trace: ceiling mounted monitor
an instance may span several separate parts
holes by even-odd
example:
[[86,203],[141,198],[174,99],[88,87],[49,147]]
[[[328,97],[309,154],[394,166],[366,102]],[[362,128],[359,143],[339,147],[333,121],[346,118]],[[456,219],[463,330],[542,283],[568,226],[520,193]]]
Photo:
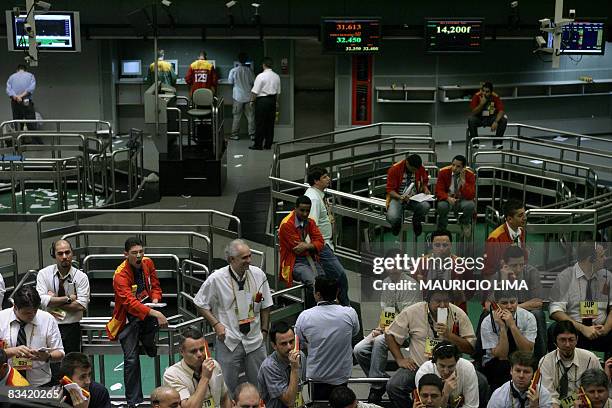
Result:
[[484,28],[483,19],[477,18],[428,18],[425,22],[425,36],[426,50],[429,53],[478,53],[482,51],[482,47],[484,32]]
[[381,35],[381,27],[380,18],[369,17],[365,18],[351,17],[322,18],[321,29],[321,37],[324,53],[345,54],[365,54],[376,53],[380,51]]
[[[41,14],[34,13],[36,29],[36,35],[37,47],[39,51],[48,51],[81,52],[79,12],[62,12],[54,11]],[[8,48],[11,51],[19,51],[28,49],[30,37],[26,31],[24,25],[26,18],[26,14],[8,10],[6,13]]]

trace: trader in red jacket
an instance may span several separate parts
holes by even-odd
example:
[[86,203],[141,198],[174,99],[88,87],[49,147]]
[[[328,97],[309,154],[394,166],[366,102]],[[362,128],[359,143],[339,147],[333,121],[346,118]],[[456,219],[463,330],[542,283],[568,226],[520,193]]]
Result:
[[[507,248],[513,244],[525,250],[525,239],[526,211],[523,203],[517,200],[508,200],[504,207],[504,214],[505,222],[490,233],[486,241],[485,248],[485,259],[484,268],[482,273],[483,277],[488,278],[497,273],[500,267],[500,262]],[[525,251],[525,262],[529,254]]]
[[207,56],[205,51],[201,51],[198,59],[191,63],[186,74],[185,79],[186,84],[190,87],[190,96],[198,89],[203,88],[208,88],[215,94],[217,89],[218,79],[215,68],[211,62],[207,60]]
[[413,195],[420,193],[431,194],[428,187],[429,179],[427,172],[422,164],[422,159],[417,154],[409,154],[407,158],[393,165],[387,172],[387,182],[386,186],[387,198],[386,204],[387,208],[386,218],[391,225],[392,233],[399,236],[403,222],[403,216],[405,208],[413,211],[413,228],[415,236],[419,236],[422,232],[422,223],[431,206],[427,201],[417,202],[410,199]]
[[437,202],[438,221],[437,224],[439,230],[446,230],[448,222],[448,214],[452,208],[457,216],[461,211],[462,214],[459,220],[463,235],[466,239],[471,237],[471,229],[472,219],[475,208],[475,175],[473,171],[466,167],[466,158],[462,155],[457,155],[453,159],[450,165],[439,170],[435,190]]
[[295,209],[283,219],[279,227],[280,259],[280,278],[290,287],[294,278],[304,283],[307,287],[305,303],[306,308],[314,306],[314,283],[316,276],[325,274],[319,262],[319,254],[325,244],[323,237],[314,221],[309,219],[311,201],[309,197],[302,195],[297,198]]
[[154,308],[147,306],[145,303],[156,304],[162,299],[162,294],[154,263],[150,258],[144,257],[143,243],[137,236],[126,239],[124,253],[126,260],[122,262],[116,270],[113,279],[113,287],[115,294],[115,303],[112,320],[106,326],[107,334],[111,340],[119,339],[124,355],[124,377],[125,391],[128,407],[133,407],[144,401],[142,391],[139,351],[139,343],[141,341],[148,356],[153,357],[157,355],[157,348],[155,342],[156,334],[160,327],[166,327],[168,323],[164,315]]
[[[504,105],[499,95],[493,92],[493,84],[490,82],[484,82],[481,88],[472,98],[470,102],[470,115],[468,121],[468,128],[470,140],[478,136],[478,132],[477,128],[482,126],[491,128],[491,132],[495,132],[495,137],[499,139],[493,142],[495,148],[499,149],[503,148],[502,139],[507,126],[507,118],[505,114],[505,110]],[[477,147],[478,143],[473,146]]]

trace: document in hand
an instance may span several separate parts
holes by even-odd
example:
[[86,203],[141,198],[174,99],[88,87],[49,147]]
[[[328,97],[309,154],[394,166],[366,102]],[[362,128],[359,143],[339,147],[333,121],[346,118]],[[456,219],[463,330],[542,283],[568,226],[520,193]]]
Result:
[[411,202],[412,201],[420,202],[429,201],[434,201],[434,195],[422,193],[420,193],[410,197]]

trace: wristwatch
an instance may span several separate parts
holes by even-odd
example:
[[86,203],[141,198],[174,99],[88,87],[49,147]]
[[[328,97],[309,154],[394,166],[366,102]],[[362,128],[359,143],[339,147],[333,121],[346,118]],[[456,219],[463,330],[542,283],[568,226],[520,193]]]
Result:
[[72,299],[70,296],[67,296],[66,299],[65,304],[71,304],[73,300]]

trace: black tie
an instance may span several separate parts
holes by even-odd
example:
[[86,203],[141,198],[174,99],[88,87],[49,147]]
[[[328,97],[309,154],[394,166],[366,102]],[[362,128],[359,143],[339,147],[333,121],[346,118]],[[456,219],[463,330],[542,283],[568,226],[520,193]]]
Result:
[[62,278],[58,274],[58,278],[59,282],[57,297],[62,297],[66,296],[66,294],[64,284],[66,280],[69,277]]
[[559,391],[560,399],[563,399],[567,397],[568,391],[569,382],[568,377],[568,373],[571,366],[566,368],[562,363],[560,363],[563,373],[560,379],[559,386]]
[[517,347],[516,342],[510,329],[508,327],[507,329],[508,349],[508,354],[512,353],[512,352],[517,350]]
[[[20,326],[17,338],[16,346],[18,347],[24,345],[22,346],[27,346],[27,340],[25,328],[28,322],[24,322],[18,321]],[[26,370],[18,370],[19,373],[25,378],[26,374]]]
[[523,397],[521,396],[520,392],[515,389],[513,384],[510,385],[511,389],[511,392],[513,397],[519,401],[520,407],[520,408],[524,408],[527,400],[527,396]]
[[453,175],[454,191],[455,198],[456,197],[458,197],[459,190],[458,188],[459,180],[457,176],[455,175]]
[[593,297],[591,283],[596,278],[592,278],[587,280],[586,297],[586,299],[584,300],[591,301],[593,300]]

